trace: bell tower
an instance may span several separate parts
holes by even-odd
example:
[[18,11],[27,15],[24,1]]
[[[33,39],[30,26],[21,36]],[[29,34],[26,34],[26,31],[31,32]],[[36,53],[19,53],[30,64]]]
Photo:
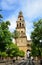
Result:
[[26,54],[27,46],[27,41],[26,32],[25,23],[23,15],[23,14],[20,10],[17,21],[16,22],[16,30],[20,33],[19,38],[16,39],[17,45],[21,51],[22,49]]
[[20,35],[20,37],[22,37],[26,36],[26,34],[25,23],[23,15],[21,11],[20,10],[18,17],[16,24],[16,30],[19,31]]

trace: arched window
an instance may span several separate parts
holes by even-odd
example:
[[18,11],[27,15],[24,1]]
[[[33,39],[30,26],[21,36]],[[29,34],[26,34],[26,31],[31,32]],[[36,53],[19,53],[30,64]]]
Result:
[[30,47],[30,44],[28,44],[26,45]]
[[23,31],[21,31],[21,35],[23,36]]
[[21,21],[21,18],[20,19]]
[[18,23],[17,26],[18,28]]
[[22,27],[24,27],[24,24],[22,24]]
[[23,33],[23,31],[20,32]]
[[21,28],[21,24],[20,22],[20,26]]

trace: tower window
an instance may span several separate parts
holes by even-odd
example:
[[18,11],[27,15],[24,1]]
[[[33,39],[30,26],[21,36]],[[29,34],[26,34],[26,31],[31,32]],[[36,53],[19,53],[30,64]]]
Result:
[[21,18],[20,19],[21,21]]
[[18,23],[17,26],[18,28]]
[[20,32],[23,33],[23,31]]
[[23,31],[21,31],[22,36],[23,35]]
[[20,26],[21,28],[21,24],[20,22]]

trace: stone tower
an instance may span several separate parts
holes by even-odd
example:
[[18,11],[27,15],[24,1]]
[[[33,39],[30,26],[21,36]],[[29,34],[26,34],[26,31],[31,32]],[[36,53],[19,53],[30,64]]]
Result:
[[17,21],[16,22],[16,29],[20,34],[19,33],[19,38],[16,39],[17,45],[21,51],[22,49],[26,54],[27,48],[27,42],[26,31],[24,18],[22,12],[20,10]]

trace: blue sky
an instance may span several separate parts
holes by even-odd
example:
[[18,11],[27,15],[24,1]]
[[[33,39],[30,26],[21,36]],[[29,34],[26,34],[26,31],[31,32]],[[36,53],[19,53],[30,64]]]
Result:
[[38,20],[42,18],[42,0],[0,0],[0,8],[4,11],[0,12],[2,13],[4,18],[2,19],[7,20],[9,20],[11,24],[10,28],[9,26],[10,31],[13,31],[14,30],[16,26],[16,22],[18,15],[19,11],[21,10],[23,13],[24,18],[26,25],[26,30],[27,38],[30,39],[30,35],[32,30],[33,30],[33,22]]

